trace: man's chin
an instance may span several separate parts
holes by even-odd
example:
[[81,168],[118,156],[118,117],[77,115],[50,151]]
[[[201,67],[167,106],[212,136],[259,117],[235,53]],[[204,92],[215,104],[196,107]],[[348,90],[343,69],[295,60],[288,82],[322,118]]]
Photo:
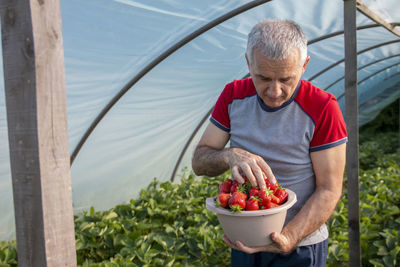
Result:
[[263,101],[266,106],[272,108],[276,108],[281,106],[284,102],[279,100],[275,101],[264,101],[266,100]]

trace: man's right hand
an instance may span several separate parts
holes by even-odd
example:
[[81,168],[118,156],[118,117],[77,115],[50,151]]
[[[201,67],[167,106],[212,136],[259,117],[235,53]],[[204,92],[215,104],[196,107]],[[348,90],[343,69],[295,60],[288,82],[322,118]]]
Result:
[[244,183],[244,178],[241,174],[245,175],[253,186],[258,186],[263,189],[265,186],[265,175],[273,183],[277,183],[271,169],[261,156],[259,156],[239,148],[224,148],[229,139],[229,134],[216,126],[210,122],[199,142],[192,159],[192,168],[197,175],[215,176],[221,174],[226,170],[231,169],[232,176],[240,183]]
[[271,169],[261,156],[256,155],[249,152],[240,148],[230,148],[228,154],[228,163],[230,167],[232,176],[240,183],[244,183],[244,179],[243,175],[245,175],[253,187],[259,186],[260,189],[266,189],[265,178],[267,177],[271,183],[276,184],[276,179]]

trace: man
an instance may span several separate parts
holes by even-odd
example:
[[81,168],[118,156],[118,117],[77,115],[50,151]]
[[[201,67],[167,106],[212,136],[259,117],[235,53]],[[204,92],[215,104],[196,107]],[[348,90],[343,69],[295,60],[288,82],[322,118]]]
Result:
[[[344,169],[347,134],[342,114],[334,96],[319,89],[301,78],[310,59],[307,55],[307,40],[300,27],[294,21],[266,20],[257,24],[249,34],[246,54],[246,58],[251,78],[242,80],[236,80],[225,87],[216,104],[209,123],[193,155],[192,166],[197,175],[217,176],[230,168],[233,178],[240,183],[244,182],[242,174],[246,175],[253,186],[265,187],[264,175],[273,183],[279,182],[283,187],[291,189],[296,193],[298,201],[288,212],[284,227],[281,233],[271,233],[272,244],[264,247],[246,247],[240,242],[233,243],[224,236],[224,241],[232,248],[231,261],[233,266],[326,266],[328,232],[325,223],[331,215],[341,195]],[[230,148],[224,147],[230,140]]]

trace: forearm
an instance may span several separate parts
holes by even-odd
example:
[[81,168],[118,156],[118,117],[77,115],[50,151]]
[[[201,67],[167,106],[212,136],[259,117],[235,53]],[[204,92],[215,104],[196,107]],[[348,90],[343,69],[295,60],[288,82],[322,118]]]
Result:
[[221,174],[230,168],[228,158],[229,149],[225,148],[220,150],[209,147],[204,145],[202,146],[198,146],[195,151],[192,160],[192,167],[196,175],[216,176]]
[[341,195],[341,191],[334,191],[322,188],[315,191],[311,196],[303,207],[299,212],[285,227],[281,233],[287,236],[296,244],[300,242],[304,238],[319,228],[323,224],[327,221],[332,214]]

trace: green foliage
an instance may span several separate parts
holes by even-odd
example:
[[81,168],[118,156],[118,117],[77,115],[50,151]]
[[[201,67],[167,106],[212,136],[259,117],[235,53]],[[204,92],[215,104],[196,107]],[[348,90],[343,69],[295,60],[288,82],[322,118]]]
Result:
[[375,134],[375,139],[366,141],[360,144],[359,155],[360,169],[365,170],[371,169],[379,167],[386,168],[391,166],[396,163],[400,162],[400,138],[398,133],[394,132],[387,133],[379,133]]
[[4,242],[0,242],[0,267],[16,267],[17,265],[17,255],[16,242],[14,241],[2,241]]
[[378,114],[376,118],[360,128],[360,132],[364,133],[360,137],[360,143],[369,140],[376,138],[376,133],[398,132],[400,129],[399,122],[399,109],[400,105],[399,103],[399,99],[396,100],[386,107]]
[[[362,254],[362,266],[399,266],[400,262],[400,194],[397,192],[400,187],[400,169],[399,165],[400,159],[398,133],[387,133],[385,134],[376,134],[374,140],[367,141],[360,145],[360,219],[360,234]],[[327,224],[330,231],[328,258],[328,262],[327,266],[348,266],[348,255],[349,251],[348,240],[347,201],[346,176],[345,179],[343,195],[333,215]]]
[[137,200],[132,200],[126,205],[119,205],[105,212],[95,212],[93,208],[81,216],[75,218],[78,264],[82,266],[228,266],[229,252],[228,248],[222,240],[222,231],[215,215],[204,208],[205,198],[216,195],[219,183],[227,177],[223,176],[215,178],[204,178],[200,179],[191,174],[186,174],[181,180],[181,184],[174,184],[170,182],[161,183],[155,179],[146,189],[141,191],[140,196]]

